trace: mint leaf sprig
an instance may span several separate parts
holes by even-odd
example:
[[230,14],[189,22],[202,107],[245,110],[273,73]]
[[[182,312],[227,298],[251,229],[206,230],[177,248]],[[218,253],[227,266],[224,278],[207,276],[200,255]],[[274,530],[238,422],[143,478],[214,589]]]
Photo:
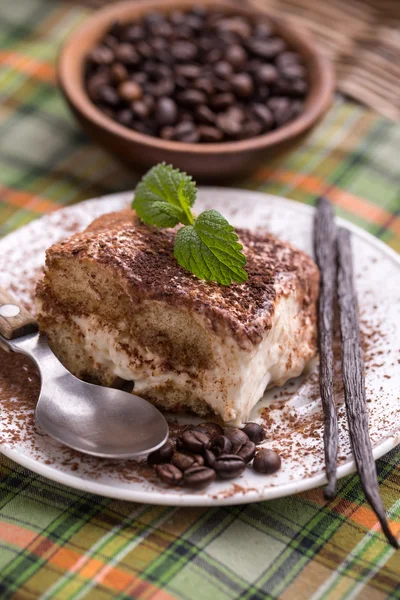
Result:
[[174,255],[180,265],[202,280],[213,281],[227,286],[233,282],[242,283],[248,279],[248,275],[244,268],[246,260],[234,229],[224,217],[216,210],[208,210],[203,212],[196,218],[191,209],[195,202],[197,193],[196,184],[189,175],[161,162],[145,174],[136,189],[132,205],[141,220],[149,225],[166,228],[173,227],[180,223],[184,226],[178,230],[174,248]]

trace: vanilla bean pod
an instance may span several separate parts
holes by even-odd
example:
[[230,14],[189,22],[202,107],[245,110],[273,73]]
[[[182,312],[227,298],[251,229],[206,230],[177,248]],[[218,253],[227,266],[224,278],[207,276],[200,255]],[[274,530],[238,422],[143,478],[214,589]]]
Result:
[[337,415],[334,396],[333,375],[333,353],[332,346],[333,338],[334,304],[336,285],[337,257],[336,230],[334,219],[334,212],[331,204],[326,198],[320,198],[317,204],[314,225],[314,250],[316,259],[320,272],[320,287],[318,307],[318,337],[320,364],[319,369],[320,392],[324,414],[324,445],[326,472],[328,483],[324,491],[326,498],[332,498],[335,494],[337,475],[338,429]]
[[364,373],[364,362],[360,335],[356,292],[354,285],[350,234],[347,230],[340,228],[337,235],[338,257],[338,292],[342,345],[342,374],[344,387],[346,408],[351,444],[362,487],[366,497],[377,516],[389,543],[395,548],[399,548],[399,543],[391,531],[386,516],[379,490],[376,468],[372,452],[372,448],[368,430],[368,417],[366,399]]

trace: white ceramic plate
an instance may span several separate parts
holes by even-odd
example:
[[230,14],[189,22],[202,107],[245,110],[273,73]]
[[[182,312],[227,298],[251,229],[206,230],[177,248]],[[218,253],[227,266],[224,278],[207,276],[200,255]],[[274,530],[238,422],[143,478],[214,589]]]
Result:
[[[147,469],[134,461],[114,462],[81,455],[62,446],[35,428],[33,419],[34,399],[38,383],[20,359],[0,353],[0,448],[3,453],[18,463],[47,478],[84,491],[127,500],[157,504],[199,506],[246,503],[286,496],[322,485],[325,481],[322,436],[322,412],[315,369],[281,389],[269,390],[254,411],[254,419],[267,420],[272,435],[264,445],[277,449],[283,457],[281,470],[273,476],[259,476],[248,467],[241,477],[233,481],[218,482],[201,492],[165,488],[149,476]],[[356,280],[365,345],[366,382],[370,413],[370,434],[376,459],[385,454],[400,441],[399,395],[400,383],[399,355],[400,339],[400,259],[392,250],[355,226],[341,221],[352,233]],[[82,229],[100,214],[121,208],[131,201],[131,192],[88,201],[56,212],[30,224],[0,241],[0,285],[13,291],[20,300],[31,306],[34,285],[44,261],[44,251],[51,243]],[[235,225],[272,232],[311,253],[313,208],[284,199],[250,191],[218,188],[202,188],[195,209],[217,208]],[[339,368],[337,373],[340,437],[338,477],[342,477],[355,470],[348,439]],[[179,422],[196,422],[196,418],[180,417]]]

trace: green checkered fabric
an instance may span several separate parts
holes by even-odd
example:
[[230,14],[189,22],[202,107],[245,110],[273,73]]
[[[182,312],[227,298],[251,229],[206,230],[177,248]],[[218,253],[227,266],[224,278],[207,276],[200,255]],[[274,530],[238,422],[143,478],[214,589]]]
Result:
[[[112,500],[76,491],[46,480],[1,456],[0,463],[0,599],[4,600],[66,599],[109,600],[114,599],[173,600],[245,600],[374,599],[400,598],[400,556],[386,542],[372,512],[365,501],[356,474],[339,481],[337,498],[326,503],[320,489],[292,497],[256,504],[214,509],[156,507]],[[55,61],[61,42],[90,11],[78,5],[48,0],[3,0],[0,6],[0,230],[3,235],[49,211],[87,198],[134,187],[136,177],[91,143],[74,122],[55,85]],[[245,188],[261,190],[311,204],[322,194],[331,199],[340,215],[361,226],[400,251],[400,222],[399,171],[400,125],[390,122],[359,106],[337,99],[322,123],[304,143],[285,157],[270,162],[240,185]],[[394,532],[400,533],[400,451],[398,447],[377,462],[382,495]]]

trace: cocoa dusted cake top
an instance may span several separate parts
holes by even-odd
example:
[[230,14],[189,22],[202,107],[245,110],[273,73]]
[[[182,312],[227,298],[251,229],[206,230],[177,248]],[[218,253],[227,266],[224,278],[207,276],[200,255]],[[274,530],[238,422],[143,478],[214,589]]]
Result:
[[264,331],[271,327],[271,320],[278,297],[294,288],[302,295],[304,318],[315,319],[315,304],[318,288],[318,271],[312,259],[303,252],[269,234],[257,234],[244,229],[236,229],[247,260],[248,281],[228,286],[200,280],[178,264],[173,254],[176,230],[150,227],[140,221],[133,210],[125,209],[119,212],[110,213],[96,219],[85,231],[51,247],[47,252],[47,265],[58,258],[71,256],[108,265],[127,282],[132,294],[143,299],[158,300],[200,312],[207,316],[213,329],[218,330],[220,324],[228,326],[236,337],[243,342],[246,338],[253,344],[260,342]]

